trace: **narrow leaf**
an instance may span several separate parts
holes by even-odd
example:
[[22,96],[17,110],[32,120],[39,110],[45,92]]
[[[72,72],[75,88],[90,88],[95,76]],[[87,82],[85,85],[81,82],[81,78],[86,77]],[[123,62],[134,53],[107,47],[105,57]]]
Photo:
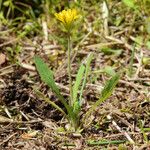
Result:
[[108,81],[107,82],[101,93],[101,95],[99,99],[100,100],[97,100],[95,104],[88,110],[83,121],[87,121],[86,120],[89,116],[96,108],[98,106],[103,102],[108,99],[111,95],[115,87],[119,80],[120,76],[121,75],[117,74],[115,75]]
[[104,98],[105,98],[105,99],[109,97],[109,95],[110,97],[115,87],[119,80],[119,74],[117,74],[113,76],[106,84],[104,88],[101,93],[101,98],[99,99]]
[[88,76],[89,71],[91,62],[93,58],[93,53],[90,53],[87,58],[86,61],[86,67],[85,71],[84,78],[81,89],[80,94],[79,101],[80,99],[80,106],[82,103],[82,97],[83,91],[86,85],[86,81]]
[[59,90],[59,89],[55,83],[53,76],[53,73],[40,57],[36,56],[34,57],[36,58],[34,58],[37,70],[40,76],[42,81],[46,83],[52,90],[56,95],[63,105],[64,105],[68,112],[70,116],[71,114],[72,116],[72,110],[71,110],[72,108],[67,104],[65,99],[64,98],[61,94]]
[[77,74],[75,83],[73,87],[73,105],[77,100],[77,98],[79,87],[83,78],[84,73],[85,69],[85,66],[82,64],[79,69]]
[[119,144],[124,143],[127,141],[125,140],[111,140],[113,141],[105,140],[93,141],[89,140],[88,142],[87,140],[87,144],[91,146],[99,145],[103,145],[114,144]]
[[[78,72],[76,80],[73,91],[74,92],[75,90],[74,97],[75,95],[74,100],[74,105],[73,110],[76,115],[77,117],[81,109],[82,100],[82,96],[83,90],[86,84],[86,80],[88,75],[89,70],[91,61],[93,57],[93,55],[94,54],[90,53],[81,66]],[[80,97],[77,99],[78,91],[80,90]],[[80,85],[81,85],[81,89],[80,89]],[[80,84],[82,83],[82,85]]]
[[131,58],[130,59],[128,71],[129,77],[132,77],[133,71],[133,66],[135,54],[135,44],[134,46],[131,54]]

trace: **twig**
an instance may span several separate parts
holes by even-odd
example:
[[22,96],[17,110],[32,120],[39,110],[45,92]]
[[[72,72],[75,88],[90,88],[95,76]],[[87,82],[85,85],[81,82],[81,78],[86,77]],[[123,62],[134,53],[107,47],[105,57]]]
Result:
[[131,144],[135,144],[135,143],[131,138],[129,134],[125,131],[122,130],[117,124],[114,120],[111,119],[113,118],[109,115],[107,115],[107,118],[112,121],[112,123],[119,132],[123,133],[123,134],[128,140]]
[[108,6],[106,1],[104,0],[102,6],[102,13],[103,23],[104,35],[107,36],[109,35],[109,28],[108,23],[109,15],[109,11]]
[[130,81],[150,81],[150,78],[135,78],[137,79],[133,78],[127,79]]
[[11,65],[6,67],[5,67],[1,69],[0,70],[0,76],[11,73],[14,71],[13,68],[15,65]]
[[30,124],[39,122],[43,122],[42,121],[41,119],[37,120],[25,121],[18,121],[11,119],[8,118],[1,115],[0,116],[0,123],[10,123],[23,124]]
[[137,91],[140,93],[141,93],[140,89],[142,89],[142,86],[141,85],[137,85],[132,82],[132,83],[127,81],[121,80],[119,80],[119,82],[127,85],[132,87]]
[[43,20],[42,24],[44,36],[45,41],[49,40],[48,39],[48,32],[47,23],[44,21]]
[[15,39],[8,41],[4,43],[0,44],[0,48],[4,46],[8,45],[19,40],[20,39],[16,38]]
[[29,64],[25,63],[22,63],[20,64],[22,68],[23,67],[25,69],[27,69],[31,71],[35,71],[35,67]]
[[[132,125],[127,121],[123,118],[116,114],[114,115],[122,121],[120,122],[122,122],[126,125],[130,127],[133,132],[135,130],[133,125]],[[136,129],[137,131],[141,131],[140,130],[137,126]]]
[[136,54],[136,57],[138,61],[138,67],[135,74],[134,79],[138,78],[138,76],[142,68],[142,63],[143,53],[141,48],[140,55],[140,59]]
[[10,138],[11,139],[14,135],[18,134],[16,133],[18,132],[14,133],[7,138],[2,142],[0,144],[1,145],[7,142],[7,140],[8,142]]

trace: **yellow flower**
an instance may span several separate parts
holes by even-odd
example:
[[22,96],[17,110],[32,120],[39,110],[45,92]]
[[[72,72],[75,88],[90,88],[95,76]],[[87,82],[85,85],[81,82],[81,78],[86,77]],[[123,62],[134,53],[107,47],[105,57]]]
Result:
[[79,18],[80,15],[77,14],[77,10],[75,9],[69,9],[67,10],[63,10],[62,12],[56,13],[55,12],[55,17],[60,21],[61,21],[67,30],[68,30],[69,32],[72,27],[73,22],[78,18]]

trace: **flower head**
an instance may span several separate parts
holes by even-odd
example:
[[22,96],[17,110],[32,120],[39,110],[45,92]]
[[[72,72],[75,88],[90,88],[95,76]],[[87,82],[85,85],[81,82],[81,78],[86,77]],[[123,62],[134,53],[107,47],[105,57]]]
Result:
[[78,18],[79,18],[80,15],[77,14],[77,10],[75,9],[67,9],[69,10],[64,10],[58,13],[55,13],[55,17],[60,21],[61,21],[67,30],[68,30],[69,32],[72,27],[73,22]]

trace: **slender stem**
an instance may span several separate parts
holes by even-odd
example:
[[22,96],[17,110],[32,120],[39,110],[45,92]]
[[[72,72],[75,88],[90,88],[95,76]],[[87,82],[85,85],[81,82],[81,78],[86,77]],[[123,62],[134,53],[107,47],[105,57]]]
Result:
[[71,70],[71,51],[72,47],[71,38],[70,34],[68,32],[68,68],[69,82],[70,95],[70,99],[69,104],[71,106],[73,106],[73,94],[72,83]]

